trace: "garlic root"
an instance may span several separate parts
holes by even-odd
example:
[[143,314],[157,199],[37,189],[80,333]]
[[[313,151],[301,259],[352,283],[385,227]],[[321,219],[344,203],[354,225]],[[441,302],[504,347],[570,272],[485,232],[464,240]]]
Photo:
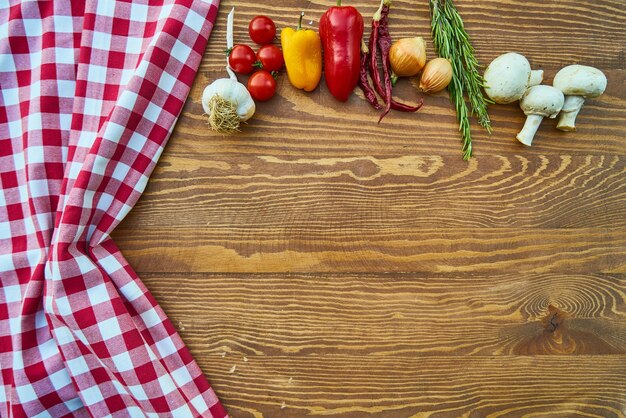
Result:
[[212,130],[222,133],[231,133],[239,131],[240,121],[236,106],[231,102],[216,94],[209,99],[207,106],[210,112],[208,114],[208,123]]

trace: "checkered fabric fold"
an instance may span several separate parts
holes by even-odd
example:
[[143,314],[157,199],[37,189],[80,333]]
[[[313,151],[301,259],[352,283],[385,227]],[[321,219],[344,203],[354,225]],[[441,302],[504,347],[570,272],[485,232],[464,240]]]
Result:
[[136,203],[164,147],[189,92],[217,14],[219,0],[67,1],[0,1],[0,318],[0,417],[125,416],[226,417],[225,411],[168,319],[111,240],[110,233]]

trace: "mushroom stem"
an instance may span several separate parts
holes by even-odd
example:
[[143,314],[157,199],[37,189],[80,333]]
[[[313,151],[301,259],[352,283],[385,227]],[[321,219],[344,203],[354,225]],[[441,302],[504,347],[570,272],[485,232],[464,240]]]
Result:
[[527,146],[531,146],[534,137],[544,117],[540,115],[535,115],[531,114],[527,116],[526,121],[522,130],[518,133],[516,137],[518,141]]
[[535,85],[540,85],[543,80],[544,72],[543,70],[532,70],[530,75],[528,87],[537,86]]
[[563,108],[561,112],[559,120],[557,125],[557,129],[564,131],[576,131],[576,128],[575,124],[577,116],[583,105],[585,101],[585,98],[581,96],[566,96]]

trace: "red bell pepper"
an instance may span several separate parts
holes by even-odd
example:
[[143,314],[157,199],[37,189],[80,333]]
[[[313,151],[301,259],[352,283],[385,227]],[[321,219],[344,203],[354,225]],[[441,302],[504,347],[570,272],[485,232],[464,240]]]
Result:
[[360,52],[364,26],[361,14],[353,6],[341,6],[341,0],[337,0],[337,4],[326,11],[321,18],[319,27],[324,53],[324,68],[326,83],[331,94],[337,99],[345,102],[356,86],[359,79],[360,65]]

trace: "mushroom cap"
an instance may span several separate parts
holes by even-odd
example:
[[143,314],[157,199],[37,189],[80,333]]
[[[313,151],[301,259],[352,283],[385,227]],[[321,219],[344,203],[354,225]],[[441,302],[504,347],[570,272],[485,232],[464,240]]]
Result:
[[531,70],[530,64],[526,58],[519,54],[511,52],[501,55],[493,60],[484,72],[485,86],[485,91],[488,97],[497,103],[504,104],[515,102],[520,99],[528,87]]
[[558,89],[552,86],[540,85],[529,88],[523,95],[520,102],[520,106],[526,115],[539,115],[544,117],[555,118],[561,110],[564,104],[564,94]]
[[605,91],[607,84],[607,79],[603,72],[593,67],[580,65],[571,65],[563,68],[555,75],[553,82],[553,86],[562,91],[565,95],[580,96],[587,98],[594,98],[599,96]]

